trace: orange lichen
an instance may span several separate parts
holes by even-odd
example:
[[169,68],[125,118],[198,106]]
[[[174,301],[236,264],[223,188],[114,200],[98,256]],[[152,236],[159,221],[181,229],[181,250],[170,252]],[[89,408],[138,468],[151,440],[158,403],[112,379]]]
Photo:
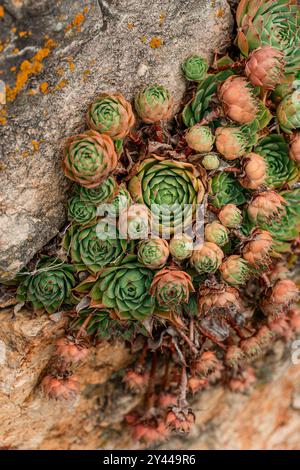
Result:
[[127,28],[130,30],[134,29],[135,26],[134,23],[130,23],[130,21],[127,25]]
[[216,13],[216,17],[223,17],[224,15],[224,10],[223,8],[219,8]]
[[41,82],[39,89],[40,87],[40,91],[44,94],[48,93],[48,89],[49,85],[47,82],[43,82],[42,84]]
[[23,151],[21,155],[24,159],[25,158],[29,157],[30,154],[29,151]]
[[68,32],[76,28],[77,28],[77,32],[81,32],[81,26],[85,20],[85,14],[87,14],[89,10],[88,7],[85,7],[83,11],[83,13],[77,13],[71,23],[65,28],[65,32]]
[[0,109],[0,125],[5,125],[7,124],[7,120],[6,118],[7,112],[5,108],[1,108],[3,109]]
[[18,33],[20,38],[26,37],[29,33],[26,31],[21,31]]
[[57,75],[59,76],[63,76],[65,73],[64,69],[61,67],[57,67],[56,70],[55,69]]
[[149,46],[154,49],[157,48],[161,47],[163,45],[163,41],[159,38],[154,36],[149,43]]
[[4,17],[5,12],[4,11],[4,7],[2,6],[0,6],[0,18]]
[[11,72],[15,72],[16,70],[16,66],[12,66],[10,69]]
[[39,148],[39,142],[35,140],[32,140],[31,142],[33,149],[34,153],[38,152]]
[[4,48],[4,46],[0,41],[0,52],[2,52]]
[[40,73],[43,68],[42,61],[47,57],[48,57],[51,51],[56,45],[55,41],[48,39],[45,43],[43,48],[38,51],[33,57],[32,59],[23,61],[20,66],[19,72],[17,74],[16,82],[14,87],[12,88],[9,86],[6,87],[7,102],[12,102],[25,86],[29,78],[34,75]]
[[69,67],[69,68],[72,73],[75,69],[75,65],[73,61],[72,57],[68,57],[67,60]]
[[17,54],[21,51],[17,48],[14,48],[12,52],[13,54]]
[[58,91],[65,87],[67,85],[67,81],[61,80],[55,87],[53,91]]

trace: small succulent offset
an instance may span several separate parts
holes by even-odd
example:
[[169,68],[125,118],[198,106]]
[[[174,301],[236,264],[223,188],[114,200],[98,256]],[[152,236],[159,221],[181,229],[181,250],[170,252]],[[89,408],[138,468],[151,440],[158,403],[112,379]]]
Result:
[[193,55],[189,57],[188,57],[182,66],[182,70],[184,75],[187,80],[192,81],[200,82],[204,79],[208,70],[208,65],[207,60],[197,55]]
[[[300,332],[300,310],[295,307],[299,290],[288,277],[286,254],[293,253],[289,265],[299,252],[300,214],[299,165],[300,161],[300,105],[297,72],[300,57],[299,28],[300,9],[294,0],[241,0],[237,11],[238,33],[237,42],[243,57],[222,57],[209,68],[207,61],[196,54],[187,58],[181,70],[189,83],[184,106],[175,114],[174,100],[168,89],[158,84],[145,85],[134,98],[135,113],[130,103],[119,93],[101,93],[90,106],[87,113],[88,130],[67,139],[62,166],[66,177],[74,182],[68,205],[68,222],[57,258],[41,258],[34,268],[19,274],[18,301],[32,304],[36,313],[69,310],[68,336],[58,340],[56,353],[64,364],[80,362],[86,356],[88,344],[96,345],[103,340],[121,339],[131,344],[138,357],[136,365],[124,374],[124,383],[133,391],[149,394],[145,410],[141,405],[129,419],[135,437],[148,446],[165,439],[172,430],[189,431],[195,419],[187,401],[190,395],[221,381],[234,391],[245,391],[254,382],[254,373],[249,364],[271,347],[273,339],[282,336],[289,338]],[[49,372],[41,385],[48,397],[70,399],[80,390],[77,378],[65,370]],[[162,375],[156,365],[164,369]]]

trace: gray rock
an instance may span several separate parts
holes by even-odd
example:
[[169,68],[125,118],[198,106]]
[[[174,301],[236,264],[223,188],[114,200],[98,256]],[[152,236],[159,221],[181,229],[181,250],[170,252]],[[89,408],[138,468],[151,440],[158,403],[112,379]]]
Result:
[[[120,90],[129,100],[142,84],[158,81],[170,88],[179,104],[185,85],[180,72],[180,64],[190,53],[199,53],[211,60],[214,52],[224,50],[229,42],[233,23],[229,6],[225,0],[152,0],[80,0],[69,2],[55,2],[48,0],[5,0],[4,26],[1,30],[0,38],[9,34],[10,42],[6,44],[4,59],[0,60],[0,68],[5,70],[0,77],[13,89],[16,77],[10,70],[12,65],[20,66],[25,59],[31,59],[44,44],[46,34],[58,44],[43,61],[43,69],[37,74],[30,75],[24,87],[2,112],[7,111],[7,124],[0,127],[1,182],[0,207],[0,276],[5,279],[11,278],[21,268],[58,232],[65,222],[65,207],[68,185],[60,166],[64,138],[84,129],[84,116],[88,105],[98,92],[105,90]],[[42,83],[48,83],[48,93],[42,93],[39,88]],[[31,31],[31,35],[19,36],[19,31]],[[14,25],[17,31],[11,30]]]

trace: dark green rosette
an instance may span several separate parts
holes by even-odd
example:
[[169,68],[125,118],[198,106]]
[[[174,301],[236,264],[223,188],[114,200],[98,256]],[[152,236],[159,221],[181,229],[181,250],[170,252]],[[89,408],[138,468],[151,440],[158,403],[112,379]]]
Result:
[[73,266],[64,262],[60,259],[47,257],[40,260],[36,267],[35,271],[29,274],[21,274],[17,277],[21,280],[17,292],[17,298],[19,302],[30,302],[36,312],[44,310],[51,315],[65,304],[70,306],[73,302],[72,289],[75,284],[74,272],[75,270]]
[[246,201],[246,197],[247,193],[244,189],[239,183],[237,179],[230,173],[224,172],[219,172],[212,178],[211,183],[210,197],[210,201],[215,207],[220,208],[227,204],[234,204],[238,206],[244,204]]
[[80,224],[86,224],[91,221],[95,219],[96,215],[96,207],[92,204],[87,202],[83,202],[80,198],[78,194],[69,199],[68,206],[68,219],[73,222]]
[[119,235],[116,227],[105,220],[99,220],[101,221],[84,226],[75,225],[70,227],[65,236],[63,242],[63,246],[69,254],[77,270],[87,270],[94,274],[99,272],[104,267],[108,265],[118,265],[126,255],[126,253],[132,250],[133,245],[125,240],[119,238]]
[[150,288],[153,277],[153,271],[136,262],[129,262],[116,267],[107,268],[101,272],[98,278],[90,293],[94,305],[100,304],[107,308],[113,309],[120,319],[133,320],[143,320],[153,314],[155,305],[154,299],[150,294]]
[[298,178],[299,172],[295,163],[289,158],[288,151],[288,146],[283,137],[277,134],[271,134],[260,140],[257,146],[255,147],[254,152],[260,155],[265,159],[267,166],[267,174],[266,183],[271,189],[280,188],[285,184],[295,182]]
[[113,176],[109,176],[106,180],[99,185],[94,188],[90,189],[83,187],[78,186],[77,189],[80,198],[82,202],[90,203],[96,206],[100,204],[109,202],[115,197],[118,192],[118,185],[115,178]]

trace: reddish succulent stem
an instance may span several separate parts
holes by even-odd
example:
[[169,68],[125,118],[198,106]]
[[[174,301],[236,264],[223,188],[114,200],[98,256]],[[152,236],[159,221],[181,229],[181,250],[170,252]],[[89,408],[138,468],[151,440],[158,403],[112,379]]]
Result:
[[149,410],[154,407],[155,394],[154,396],[155,384],[155,376],[157,368],[157,354],[155,351],[152,356],[152,360],[149,379],[149,384],[146,396],[147,396],[146,401],[146,409]]
[[179,408],[186,408],[187,406],[187,402],[186,398],[187,392],[187,386],[188,382],[187,377],[186,366],[182,366],[182,370],[180,384],[180,394],[178,400],[178,404]]
[[190,341],[193,342],[194,340],[194,320],[193,317],[190,321],[189,327],[190,335],[189,333]]
[[79,330],[76,336],[76,339],[79,339],[80,338],[82,334],[89,322],[93,314],[91,312],[84,321]]
[[196,355],[198,354],[198,351],[196,347],[192,342],[190,339],[184,332],[177,329],[176,330],[177,332],[188,345],[190,348],[193,354]]

